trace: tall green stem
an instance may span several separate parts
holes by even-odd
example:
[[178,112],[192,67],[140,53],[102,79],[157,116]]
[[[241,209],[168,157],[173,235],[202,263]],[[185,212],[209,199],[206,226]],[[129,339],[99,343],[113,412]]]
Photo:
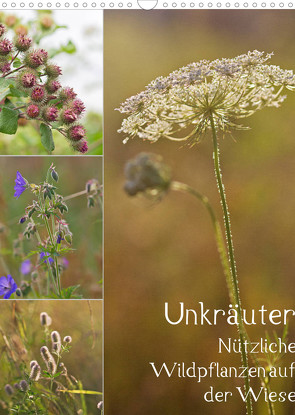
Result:
[[220,164],[218,143],[215,125],[212,113],[210,116],[210,120],[213,142],[213,154],[214,166],[218,190],[219,190],[224,219],[225,231],[228,248],[228,252],[231,272],[233,287],[233,296],[238,316],[238,329],[241,345],[241,354],[243,367],[247,368],[246,370],[245,385],[245,391],[247,395],[246,408],[247,406],[247,414],[249,415],[253,413],[252,408],[252,403],[250,393],[249,395],[250,383],[248,370],[248,361],[247,352],[245,346],[245,342],[244,327],[242,317],[242,310],[238,284],[237,273],[234,254],[234,250],[232,237],[229,211],[226,198],[225,188],[222,179]]

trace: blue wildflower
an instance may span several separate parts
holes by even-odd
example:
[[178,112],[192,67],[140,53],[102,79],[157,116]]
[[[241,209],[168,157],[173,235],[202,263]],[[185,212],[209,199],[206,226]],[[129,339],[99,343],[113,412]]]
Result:
[[48,258],[49,264],[55,263],[54,262],[54,261],[50,256],[48,253],[42,252],[40,254],[40,261],[46,263],[47,263],[47,259],[45,258]]
[[4,299],[8,299],[17,289],[17,285],[11,276],[12,275],[7,275],[7,277],[4,276],[0,277],[0,294],[1,296],[4,295]]
[[17,171],[16,176],[14,190],[15,190],[14,197],[19,198],[20,195],[25,191],[27,187],[27,183],[25,179],[24,179],[19,171]]
[[60,232],[57,237],[57,244],[60,244],[63,239],[64,241],[64,238],[62,238],[62,234]]
[[26,259],[28,260],[24,260],[21,264],[20,268],[20,272],[24,275],[29,274],[31,270],[31,266],[32,266],[30,259]]

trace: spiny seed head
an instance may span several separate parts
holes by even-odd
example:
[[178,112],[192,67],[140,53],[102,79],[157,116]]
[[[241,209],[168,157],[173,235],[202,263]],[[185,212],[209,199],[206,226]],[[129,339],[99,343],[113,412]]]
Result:
[[43,28],[44,29],[48,30],[49,29],[53,26],[54,22],[54,21],[50,15],[49,14],[45,14],[40,17],[40,23]]
[[28,31],[28,30],[27,26],[25,26],[21,24],[17,25],[14,29],[15,33],[18,35],[27,35]]
[[74,91],[73,88],[67,87],[63,87],[59,92],[58,99],[62,102],[66,102],[71,101],[75,99],[77,95]]
[[72,141],[78,141],[85,137],[86,136],[86,132],[85,128],[81,125],[79,123],[68,128],[67,133],[67,137]]
[[0,25],[0,37],[1,37],[5,34],[6,30],[6,28],[1,22]]
[[65,336],[63,340],[64,342],[69,344],[70,343],[72,342],[72,337],[70,336]]
[[40,322],[42,326],[50,326],[52,322],[52,320],[50,316],[45,312],[41,312],[40,315]]
[[20,34],[16,39],[15,42],[15,46],[18,51],[23,52],[27,51],[30,47],[32,42],[32,39],[24,35]]
[[76,142],[72,142],[72,146],[74,150],[79,152],[83,154],[85,154],[88,150],[88,145],[86,140],[82,139]]
[[59,81],[55,80],[49,80],[45,85],[46,90],[50,93],[54,93],[58,91],[61,87],[61,85]]
[[12,386],[10,384],[6,384],[4,388],[5,391],[8,396],[14,395],[13,394],[14,392]]
[[29,50],[26,54],[24,58],[24,64],[33,69],[39,68],[42,65],[46,63],[48,57],[48,53],[43,49],[37,49],[33,50]]
[[40,113],[40,108],[35,104],[29,104],[26,110],[26,113],[29,118],[34,119],[38,117]]
[[46,74],[49,78],[54,79],[58,77],[62,74],[62,69],[57,65],[52,63],[48,63],[45,68],[45,72]]
[[125,173],[126,181],[124,189],[129,196],[134,196],[139,193],[143,192],[146,196],[159,199],[169,188],[171,182],[170,169],[162,162],[162,158],[158,155],[147,153],[140,153],[135,159],[128,161],[125,167]]
[[71,104],[71,106],[76,114],[79,115],[81,115],[85,110],[85,106],[82,100],[78,99],[75,99]]
[[47,95],[45,89],[41,86],[36,86],[32,89],[31,94],[31,100],[34,102],[40,103],[44,101],[45,100]]
[[7,55],[12,51],[13,47],[13,43],[8,39],[2,39],[4,40],[0,40],[0,55]]
[[239,120],[250,116],[264,107],[279,107],[285,98],[282,92],[284,88],[291,90],[295,90],[295,77],[292,70],[283,70],[279,67],[267,63],[273,55],[255,50],[231,59],[224,58],[211,61],[203,61],[192,63],[173,72],[166,77],[160,77],[150,83],[144,91],[128,99],[120,106],[119,111],[127,114],[119,131],[126,134],[125,143],[130,138],[138,137],[151,142],[155,142],[161,138],[170,139],[174,141],[183,141],[193,144],[199,141],[212,126],[218,131],[229,131],[233,129],[245,129],[245,127],[239,124]]
[[52,355],[48,349],[47,346],[42,346],[40,350],[41,356],[45,363],[49,372],[53,375],[56,371],[56,363]]
[[19,86],[24,88],[26,89],[34,87],[36,83],[36,75],[34,71],[30,70],[24,70],[20,72],[19,73],[17,77],[17,82]]
[[42,114],[45,121],[52,122],[56,121],[58,117],[58,110],[56,107],[52,106],[48,106],[44,108]]
[[5,56],[1,57],[0,58],[0,71],[4,74],[8,73],[11,69],[11,65],[9,61],[8,61],[6,56],[4,57]]
[[25,392],[28,390],[29,386],[26,380],[21,380],[19,383],[21,390]]
[[17,22],[17,17],[14,15],[9,15],[7,16],[6,16],[5,20],[5,24],[9,27],[13,27]]
[[34,381],[38,381],[40,379],[41,373],[41,368],[37,362],[36,364],[31,367],[30,378],[30,380]]
[[65,124],[70,124],[76,121],[78,117],[74,110],[73,109],[69,107],[61,111],[60,117],[61,121]]

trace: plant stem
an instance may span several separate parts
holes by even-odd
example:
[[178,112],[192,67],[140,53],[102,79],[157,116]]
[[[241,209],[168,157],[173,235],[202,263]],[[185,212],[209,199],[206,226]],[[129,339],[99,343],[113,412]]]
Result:
[[24,68],[26,66],[24,65],[20,66],[20,67],[13,70],[9,72],[2,76],[2,78],[4,78],[11,74],[16,72],[19,71],[19,70]]
[[213,225],[216,243],[218,252],[220,256],[220,259],[226,279],[227,284],[230,298],[231,302],[234,302],[233,293],[233,289],[231,273],[229,266],[226,247],[221,229],[220,223],[216,217],[215,213],[207,197],[203,195],[188,185],[177,181],[173,181],[170,186],[170,190],[181,191],[190,194],[197,198],[201,202],[208,212]]
[[[58,288],[58,292],[61,297],[61,290],[60,277],[58,267],[58,262],[56,256],[55,257],[55,263],[56,273],[56,277]],[[52,246],[56,246],[55,245],[52,233],[50,229],[49,223],[47,218],[45,216],[44,220],[46,227],[47,231],[49,235]],[[49,258],[48,261],[49,263]]]
[[209,117],[211,126],[213,142],[213,152],[214,168],[217,182],[217,186],[219,191],[223,213],[225,229],[226,239],[228,247],[228,253],[232,279],[234,304],[237,310],[238,320],[238,324],[237,326],[241,343],[241,354],[243,367],[246,367],[245,387],[245,391],[247,395],[246,406],[248,415],[253,414],[252,407],[252,402],[250,394],[249,395],[250,383],[248,369],[248,358],[245,346],[245,341],[244,326],[242,318],[242,310],[238,284],[237,273],[234,254],[234,250],[232,237],[229,211],[226,200],[225,188],[222,179],[220,164],[218,143],[214,120],[212,112]]

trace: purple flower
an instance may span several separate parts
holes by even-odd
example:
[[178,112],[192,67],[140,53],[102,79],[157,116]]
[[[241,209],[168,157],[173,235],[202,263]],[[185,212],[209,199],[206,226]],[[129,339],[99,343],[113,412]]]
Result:
[[69,262],[67,258],[62,258],[62,264],[64,268],[68,268],[69,264]]
[[[46,263],[47,263],[47,259],[45,259],[43,258],[48,258],[49,264],[55,263],[54,262],[54,261],[50,256],[48,253],[42,252],[40,254],[40,261]],[[42,260],[44,259],[44,261]]]
[[20,272],[24,275],[29,274],[31,270],[31,266],[32,266],[30,259],[26,259],[28,260],[24,260],[21,264],[20,268]]
[[27,183],[25,179],[24,179],[19,171],[17,171],[16,176],[14,190],[15,190],[14,197],[19,198],[20,195],[25,191],[27,187]]
[[7,275],[7,277],[4,276],[0,277],[0,295],[4,295],[4,299],[6,299],[10,298],[11,294],[13,294],[17,289],[17,285],[11,276],[12,275]]

